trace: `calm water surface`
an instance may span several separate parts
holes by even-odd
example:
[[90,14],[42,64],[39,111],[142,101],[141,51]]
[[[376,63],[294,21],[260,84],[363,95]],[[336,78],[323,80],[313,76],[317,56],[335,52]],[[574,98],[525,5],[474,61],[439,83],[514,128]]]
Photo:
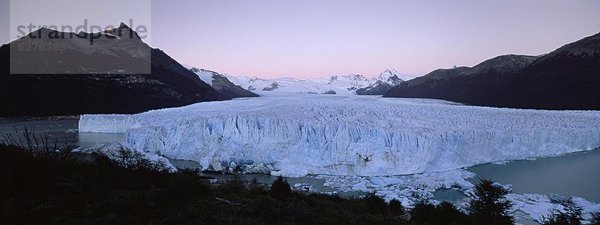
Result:
[[116,141],[125,141],[125,134],[113,134],[91,133],[78,133],[78,119],[64,119],[62,120],[49,120],[27,121],[0,121],[0,141],[2,141],[4,135],[11,135],[17,137],[21,137],[26,127],[31,132],[41,136],[44,135],[48,135],[50,143],[54,143],[55,140],[58,145],[63,145],[67,143],[71,143],[84,148],[89,148],[99,144],[110,143]]
[[468,168],[468,170],[476,173],[478,178],[488,178],[503,184],[511,184],[514,193],[558,194],[564,196],[578,196],[594,202],[600,203],[600,150],[596,149],[591,151],[568,154],[562,156],[532,160],[522,160],[509,162],[505,164],[485,164]]

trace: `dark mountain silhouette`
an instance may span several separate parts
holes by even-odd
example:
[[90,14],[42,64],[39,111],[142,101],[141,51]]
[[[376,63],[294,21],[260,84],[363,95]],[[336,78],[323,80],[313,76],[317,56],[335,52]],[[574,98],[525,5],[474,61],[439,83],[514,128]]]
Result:
[[[93,45],[89,43],[89,35],[83,38],[84,33],[77,34],[60,32],[43,28],[0,48],[0,95],[1,105],[0,116],[27,116],[72,115],[88,113],[136,113],[152,109],[181,106],[204,101],[213,101],[230,99],[199,79],[197,75],[187,69],[159,49],[153,49],[142,41],[135,32],[122,23],[120,27],[102,33],[103,38],[95,39]],[[21,51],[32,46],[49,46],[50,50],[38,51]],[[63,35],[67,38],[34,38],[40,35],[44,36],[49,35]]]
[[600,33],[567,45],[540,57],[513,55],[500,56],[481,63],[471,68],[463,67],[436,70],[424,76],[402,83],[385,93],[384,97],[432,98],[441,99],[472,105],[518,108],[547,109],[600,109],[600,55]]

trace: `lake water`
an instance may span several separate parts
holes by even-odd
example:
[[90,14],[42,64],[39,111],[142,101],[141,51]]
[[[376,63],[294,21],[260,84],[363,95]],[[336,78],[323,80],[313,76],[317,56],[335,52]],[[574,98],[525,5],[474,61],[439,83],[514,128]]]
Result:
[[102,144],[117,141],[125,141],[125,134],[119,134],[87,133],[78,133],[78,119],[62,119],[60,120],[48,120],[26,121],[5,120],[0,122],[0,141],[3,141],[4,135],[11,135],[17,137],[21,137],[26,127],[31,132],[35,133],[38,135],[48,135],[49,139],[49,143],[54,143],[55,140],[58,145],[64,145],[67,143],[71,143],[84,148],[89,148],[98,144]]
[[514,193],[533,193],[549,195],[550,194],[557,194],[563,196],[578,196],[594,202],[600,202],[600,149],[584,152],[574,153],[556,157],[544,158],[533,160],[522,160],[509,162],[505,164],[485,164],[468,168],[468,170],[476,173],[478,178],[488,178],[503,184],[511,184]]
[[[474,182],[480,178],[484,178],[491,179],[502,184],[511,184],[513,193],[519,194],[530,193],[549,195],[555,194],[566,197],[573,196],[583,197],[588,200],[596,203],[600,202],[600,174],[600,150],[594,150],[590,151],[574,153],[556,157],[544,158],[533,160],[524,160],[514,161],[503,164],[485,164],[467,168],[467,170],[476,173],[476,177],[469,181]],[[443,201],[447,201],[458,205],[468,199],[461,191],[450,189],[439,189],[433,193],[436,200]],[[292,185],[297,184],[310,184],[317,190],[321,192],[332,192],[336,190],[323,185],[323,180],[311,176],[302,178],[289,178],[288,180]],[[256,177],[259,182],[264,183],[270,183],[276,178],[268,175],[242,175],[243,179],[250,180]],[[359,192],[348,192],[339,194],[355,196],[366,194]],[[219,179],[231,177],[227,175],[216,177]]]

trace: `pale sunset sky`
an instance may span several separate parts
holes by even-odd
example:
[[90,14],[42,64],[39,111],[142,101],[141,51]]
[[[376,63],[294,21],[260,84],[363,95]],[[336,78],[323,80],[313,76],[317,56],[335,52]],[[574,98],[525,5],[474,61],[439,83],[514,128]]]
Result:
[[[103,23],[117,25],[126,18],[147,14],[150,18],[150,45],[163,50],[181,63],[225,73],[267,78],[284,77],[309,78],[343,74],[361,74],[372,77],[387,69],[395,69],[403,73],[423,75],[437,68],[447,68],[457,65],[472,66],[486,59],[503,54],[518,54],[537,55],[549,52],[565,44],[600,32],[600,1],[586,0],[526,0],[492,1],[459,0],[453,1],[356,0],[153,0],[146,3],[126,4],[121,1],[102,1],[106,10],[98,10],[92,7],[65,8],[69,0],[60,0],[51,6],[39,7],[32,5],[30,11],[37,11],[35,21],[47,22],[73,20],[77,23],[84,18],[98,16]],[[9,0],[0,0],[0,42],[4,44],[13,39],[10,34],[15,30],[10,21],[26,21],[33,14],[27,10],[11,10]]]

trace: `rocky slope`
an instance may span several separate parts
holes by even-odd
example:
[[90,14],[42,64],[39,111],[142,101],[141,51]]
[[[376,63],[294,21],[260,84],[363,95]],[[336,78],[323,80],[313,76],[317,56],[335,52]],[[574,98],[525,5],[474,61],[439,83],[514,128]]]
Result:
[[201,80],[210,85],[216,90],[223,95],[229,98],[248,97],[257,97],[260,96],[233,83],[225,76],[216,72],[208,70],[195,68],[191,68],[190,70],[198,75]]

